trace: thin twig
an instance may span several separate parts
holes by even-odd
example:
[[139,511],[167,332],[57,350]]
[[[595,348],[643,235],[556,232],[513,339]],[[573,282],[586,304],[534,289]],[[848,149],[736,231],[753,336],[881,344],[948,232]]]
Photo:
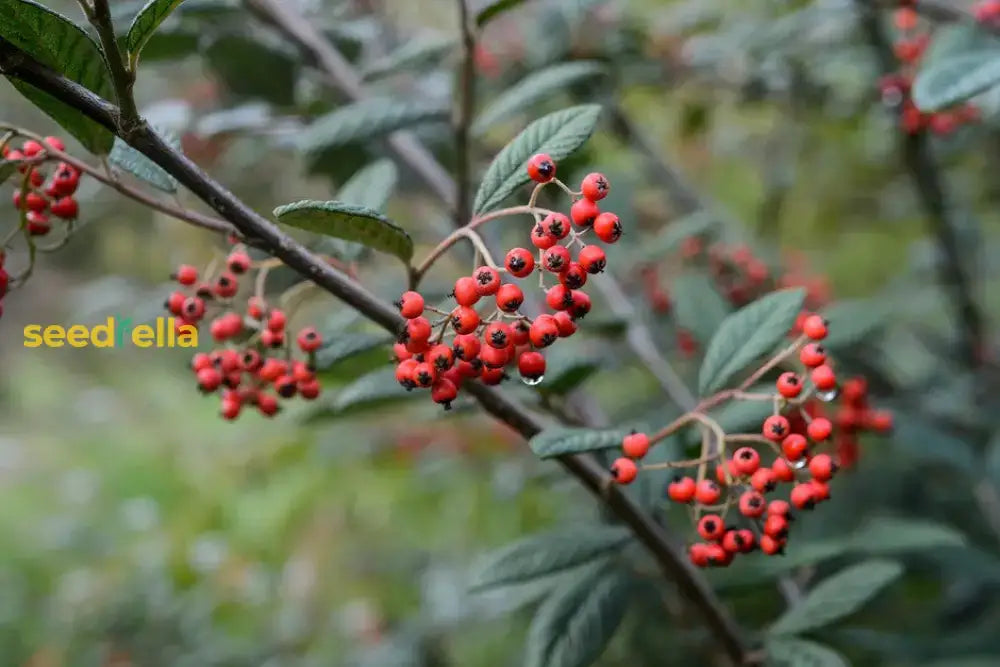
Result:
[[89,21],[97,32],[113,83],[118,104],[120,129],[127,136],[140,121],[139,113],[133,95],[133,88],[136,74],[125,66],[116,36],[108,0],[93,0],[93,7],[89,11],[85,4],[84,9]]

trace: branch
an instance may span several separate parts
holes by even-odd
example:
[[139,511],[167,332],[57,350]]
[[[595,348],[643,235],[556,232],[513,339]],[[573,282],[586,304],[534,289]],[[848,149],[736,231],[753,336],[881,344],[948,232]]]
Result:
[[[0,72],[30,84],[79,111],[117,134],[188,188],[248,237],[259,242],[288,266],[354,308],[367,318],[392,332],[398,332],[405,322],[392,306],[380,300],[345,274],[327,265],[271,222],[260,216],[162,139],[142,119],[127,138],[121,136],[121,130],[115,127],[118,109],[79,85],[64,78],[37,62],[15,46],[0,37]],[[664,572],[694,605],[733,664],[744,664],[749,650],[738,627],[703,578],[698,575],[657,523],[628,498],[591,456],[560,456],[560,463],[606,504],[646,547]],[[486,411],[529,439],[544,427],[538,418],[497,391],[472,382],[467,389]]]
[[116,36],[108,0],[94,0],[92,9],[85,3],[80,3],[89,21],[95,29],[102,45],[102,49],[111,74],[119,110],[119,120],[126,137],[133,127],[141,121],[133,94],[133,89],[136,73],[125,66]]
[[[902,137],[903,161],[927,216],[929,231],[935,238],[943,256],[939,271],[941,283],[952,288],[957,317],[964,341],[963,355],[969,368],[974,369],[981,364],[987,351],[983,317],[973,295],[973,288],[964,268],[966,264],[959,239],[949,213],[949,204],[940,170],[933,155],[926,131],[922,130]],[[877,5],[869,0],[854,0],[861,26],[876,56],[881,72],[886,75],[896,71],[897,65],[890,38],[883,25]],[[928,3],[917,3],[926,10]]]
[[459,19],[462,38],[462,59],[459,89],[459,103],[455,125],[457,197],[454,215],[455,226],[463,226],[471,215],[471,156],[469,136],[476,99],[475,74],[475,38],[469,14],[467,0],[456,0],[459,8]]

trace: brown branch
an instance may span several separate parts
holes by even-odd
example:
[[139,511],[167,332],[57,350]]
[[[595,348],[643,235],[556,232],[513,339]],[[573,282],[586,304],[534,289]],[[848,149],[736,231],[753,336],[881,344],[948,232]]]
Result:
[[462,38],[462,59],[458,91],[459,101],[455,123],[456,176],[457,186],[457,196],[454,214],[455,226],[462,226],[469,220],[471,213],[471,163],[470,128],[476,100],[475,71],[475,53],[476,43],[468,7],[468,0],[456,0],[459,10],[459,21]]
[[95,29],[101,42],[102,48],[113,82],[119,111],[118,122],[126,136],[140,120],[133,93],[135,73],[126,67],[116,37],[108,0],[94,0],[92,8],[81,2],[89,21]]
[[[140,121],[125,141],[183,184],[250,239],[255,240],[295,271],[351,306],[367,318],[392,332],[400,331],[404,321],[391,305],[380,300],[344,273],[326,264],[270,221],[259,215],[156,134],[144,121]],[[744,664],[748,649],[740,630],[703,578],[697,574],[684,556],[656,522],[626,496],[591,456],[560,456],[559,462],[605,503],[648,549],[666,575],[670,577],[701,615],[717,641],[734,664]],[[0,37],[0,73],[28,83],[70,106],[121,136],[116,124],[118,109],[84,88],[52,71]],[[467,389],[488,413],[511,426],[527,439],[544,428],[538,418],[496,390],[472,382]]]

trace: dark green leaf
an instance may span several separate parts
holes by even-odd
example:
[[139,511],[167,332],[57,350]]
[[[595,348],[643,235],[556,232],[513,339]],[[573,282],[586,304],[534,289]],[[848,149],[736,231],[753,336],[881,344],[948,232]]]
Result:
[[138,61],[139,55],[146,43],[153,35],[161,24],[184,0],[150,0],[138,13],[132,23],[125,38],[125,44],[130,62],[134,64]]
[[[85,32],[68,19],[31,0],[4,0],[0,5],[0,35],[48,67],[106,99],[113,99],[113,86],[103,55],[98,46]],[[97,154],[106,154],[111,150],[114,137],[110,131],[85,117],[82,113],[34,87],[21,81],[12,80],[13,86],[75,137],[89,150]]]
[[398,177],[398,171],[394,161],[387,159],[381,159],[365,167],[353,176],[343,185],[338,194],[338,199],[346,203],[382,212],[388,202],[397,183]]
[[995,485],[1000,486],[1000,430],[993,435],[987,449],[986,470],[987,478]]
[[362,75],[365,79],[370,81],[382,77],[405,71],[409,71],[436,62],[448,54],[455,47],[455,40],[448,38],[438,36],[413,39],[392,52],[363,68]]
[[894,419],[893,442],[909,461],[921,463],[945,463],[966,474],[974,476],[977,472],[977,460],[972,448],[965,440],[944,430],[918,415],[910,413],[897,413]]
[[849,667],[847,660],[830,647],[811,641],[793,638],[775,638],[768,641],[766,645],[768,656],[767,665],[777,667]]
[[596,566],[578,579],[569,582],[552,593],[537,610],[528,633],[525,664],[529,667],[585,667],[594,663],[600,656],[612,638],[627,610],[633,582],[628,572]]
[[785,339],[801,309],[805,294],[803,289],[788,289],[771,293],[739,310],[726,318],[709,345],[699,373],[699,390],[703,395],[721,389],[732,376],[763,355],[770,352]]
[[595,127],[601,112],[600,105],[580,105],[549,114],[531,123],[498,154],[486,172],[475,199],[474,210],[478,215],[496,207],[519,187],[530,181],[526,171],[526,163],[531,156],[537,153],[547,153],[556,161],[561,160],[574,152],[588,140]]
[[965,537],[949,526],[929,521],[913,519],[885,518],[876,518],[868,521],[850,536],[848,550],[874,555],[907,552],[953,546],[961,546],[965,544]]
[[622,429],[606,430],[579,428],[565,428],[558,427],[545,430],[532,438],[529,443],[533,452],[541,458],[550,458],[566,454],[572,454],[616,447],[620,446],[623,438],[630,431]]
[[514,115],[528,111],[535,102],[548,98],[556,92],[584,79],[592,81],[604,74],[605,68],[602,63],[594,61],[574,61],[554,65],[533,73],[529,75],[500,94],[476,119],[472,127],[473,134],[482,134],[490,129],[495,123],[508,120]]
[[362,142],[383,136],[397,130],[423,123],[442,121],[448,118],[448,110],[425,102],[384,99],[371,99],[344,106],[317,119],[302,132],[298,140],[300,149],[311,154],[351,143]]
[[[378,333],[357,333],[340,332],[323,336],[331,338],[316,352],[316,366],[319,371],[326,371],[332,367],[339,371],[341,366],[352,366],[353,375],[371,370],[380,364],[385,366],[390,356],[387,346],[394,340],[388,334]],[[364,363],[354,364],[356,360]]]
[[275,217],[282,223],[312,232],[359,243],[371,248],[397,256],[408,263],[413,254],[413,241],[403,229],[376,211],[336,201],[323,202],[306,200],[281,206],[274,210]]
[[848,348],[860,342],[878,330],[888,320],[889,310],[883,303],[874,300],[839,301],[821,312],[829,322],[829,333],[823,344],[827,349],[835,351]]
[[674,315],[678,326],[691,332],[698,341],[704,345],[708,343],[731,311],[729,304],[716,289],[713,280],[704,273],[684,272],[677,276],[671,286],[671,297]]
[[565,394],[575,389],[600,369],[600,364],[593,360],[577,359],[555,365],[548,363],[545,378],[537,388],[545,393],[558,395]]
[[639,261],[650,262],[665,259],[665,256],[674,251],[685,239],[700,236],[710,231],[717,223],[717,218],[712,212],[705,210],[700,210],[694,213],[668,223],[652,238],[644,239],[642,245],[638,250],[637,257]]
[[[773,402],[766,401],[732,400],[725,403],[721,406],[710,410],[708,414],[713,418],[726,433],[759,433],[763,421],[773,413]],[[773,385],[766,390],[773,391]],[[749,392],[755,392],[751,388]]]
[[489,555],[476,568],[472,575],[469,588],[477,592],[517,585],[539,580],[586,564],[618,550],[631,539],[629,532],[622,528],[596,524],[576,526],[524,538]]
[[[177,191],[177,181],[161,168],[144,155],[129,146],[120,139],[116,139],[112,150],[109,156],[109,161],[117,167],[148,183],[158,189],[172,193]],[[176,137],[160,133],[175,149],[180,149],[180,142]]]
[[168,29],[162,28],[149,38],[142,50],[142,61],[148,63],[153,62],[179,60],[197,53],[201,35],[192,29],[186,28]]
[[806,594],[804,598],[786,611],[768,630],[771,635],[792,635],[823,627],[858,610],[879,593],[884,588],[901,576],[903,569],[899,562],[887,560],[869,560],[847,568],[823,581]]
[[[280,106],[291,106],[295,100],[295,88],[300,61],[297,55],[278,43],[272,43],[240,34],[222,35],[213,41],[204,52],[206,60],[225,85],[230,93],[244,99],[262,99]],[[252,76],[248,70],[252,62]]]
[[11,161],[0,159],[0,184],[2,184],[8,180],[17,170],[17,164]]
[[415,391],[409,392],[396,381],[394,367],[388,366],[363,376],[342,389],[332,402],[310,415],[309,421],[313,422],[329,418],[356,414],[364,411],[378,409],[399,402],[414,398],[422,394]]
[[526,0],[496,0],[479,11],[476,17],[476,22],[477,26],[481,27],[499,15],[519,5],[523,4]]

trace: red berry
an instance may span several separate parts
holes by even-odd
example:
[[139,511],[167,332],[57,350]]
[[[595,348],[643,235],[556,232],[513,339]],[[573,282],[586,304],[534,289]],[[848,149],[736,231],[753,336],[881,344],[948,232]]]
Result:
[[[272,357],[266,359],[261,367],[257,372],[257,376],[262,380],[268,382],[272,382],[286,373],[287,369],[287,363],[283,360]],[[415,367],[416,362],[412,363]]]
[[503,322],[494,322],[487,325],[483,335],[483,340],[489,345],[496,348],[506,348],[511,346],[513,342],[513,332],[511,326]]
[[181,314],[188,320],[194,322],[198,321],[204,316],[205,310],[205,304],[202,298],[196,297],[187,297],[183,303],[181,309]]
[[622,447],[623,453],[630,458],[639,459],[643,457],[648,453],[650,446],[649,437],[644,433],[637,433],[633,432],[623,438]]
[[207,392],[215,391],[222,384],[222,374],[216,369],[212,367],[206,367],[197,371],[197,378],[198,384],[201,390]]
[[399,363],[396,368],[395,375],[397,382],[405,388],[411,389],[417,385],[413,378],[413,372],[419,364],[415,359],[408,359]]
[[52,177],[50,185],[50,189],[53,195],[60,197],[72,195],[77,189],[79,182],[79,172],[72,166],[66,163],[60,163]]
[[732,466],[739,475],[752,475],[760,467],[760,457],[757,451],[751,447],[741,447],[735,451],[732,457]]
[[575,262],[570,262],[559,276],[560,282],[570,290],[578,290],[586,284],[588,278],[588,274],[582,266]]
[[58,151],[65,151],[65,145],[63,141],[59,138],[54,136],[48,136],[44,138],[44,142],[49,146],[54,149]]
[[533,245],[540,250],[546,250],[554,246],[558,243],[558,239],[554,236],[548,233],[542,224],[538,222],[532,229],[530,239]]
[[583,180],[581,184],[581,190],[584,197],[589,200],[595,202],[604,199],[610,191],[610,186],[608,180],[603,174],[594,172],[587,175]]
[[260,342],[265,347],[275,349],[284,347],[285,342],[285,335],[284,331],[274,331],[269,329],[265,329],[260,332]]
[[555,177],[556,170],[556,166],[553,160],[548,154],[541,153],[535,155],[530,158],[527,164],[527,172],[532,181],[539,183],[547,183]]
[[689,558],[692,564],[698,567],[707,567],[709,564],[709,545],[701,543],[695,543],[689,549]]
[[314,327],[307,327],[299,332],[297,339],[297,344],[302,351],[308,353],[316,351],[322,344],[322,337]]
[[241,410],[242,405],[238,398],[227,396],[222,399],[221,404],[220,413],[223,418],[230,421],[235,420],[238,416]]
[[697,526],[698,533],[704,540],[716,540],[721,538],[724,534],[726,530],[724,521],[718,515],[712,514],[707,514],[700,519]]
[[432,387],[432,400],[437,403],[443,405],[446,410],[451,409],[451,402],[454,401],[458,393],[456,385],[451,381],[445,378],[440,378]]
[[425,388],[431,386],[437,380],[438,374],[436,369],[430,363],[424,362],[416,365],[413,369],[412,374],[412,378],[416,386]]
[[268,329],[275,332],[283,331],[287,322],[287,318],[284,312],[278,309],[272,309],[269,314],[267,324]]
[[577,329],[577,326],[568,312],[564,311],[559,311],[552,316],[558,328],[559,337],[563,338],[568,337],[575,333]]
[[523,278],[531,274],[534,269],[535,260],[533,255],[529,250],[522,248],[515,248],[509,251],[505,259],[505,266],[509,273],[515,277],[519,278]]
[[234,274],[227,271],[219,275],[216,280],[214,286],[214,290],[215,294],[223,298],[229,298],[235,296],[239,286],[237,277]]
[[764,535],[777,539],[782,539],[787,536],[788,526],[788,522],[785,517],[777,515],[771,515],[765,520],[763,528]]
[[557,311],[562,310],[566,310],[573,305],[573,292],[561,284],[557,284],[547,290],[546,295],[546,303],[552,309]]
[[504,312],[511,313],[517,312],[521,306],[524,300],[524,296],[522,290],[515,284],[508,283],[501,286],[496,295],[496,303],[498,308]]
[[771,468],[761,467],[752,474],[750,481],[751,487],[761,493],[766,493],[773,491],[778,481],[776,474]]
[[787,501],[776,499],[769,502],[767,509],[767,514],[770,516],[782,516],[788,518],[791,508]]
[[795,480],[795,476],[794,471],[784,458],[778,458],[772,464],[771,469],[776,480],[780,482],[791,482]]
[[264,314],[267,308],[266,303],[259,297],[253,296],[248,299],[247,314],[250,318],[257,320],[262,320]]
[[827,391],[836,388],[836,377],[833,369],[829,366],[824,364],[814,369],[811,374],[811,378],[814,385],[819,391]]
[[27,222],[27,230],[30,236],[43,236],[49,233],[51,229],[51,224],[48,216],[36,211],[29,211],[26,216]]
[[557,274],[563,272],[569,265],[571,261],[571,256],[569,251],[565,246],[556,245],[545,251],[542,258],[542,265],[545,270]]
[[267,417],[270,417],[276,414],[280,409],[280,408],[277,398],[270,394],[264,393],[258,393],[256,402],[258,410],[261,414]]
[[480,353],[479,358],[486,367],[493,368],[503,368],[510,360],[513,350],[510,348],[496,348],[488,345],[482,347]]
[[668,486],[667,491],[668,497],[675,502],[683,503],[687,503],[694,499],[697,483],[690,477],[680,477],[671,482]]
[[559,328],[553,316],[541,315],[534,320],[529,329],[529,337],[532,345],[536,348],[540,349],[551,345],[559,336]]
[[471,306],[475,304],[480,297],[477,288],[477,282],[472,276],[464,276],[457,280],[454,287],[453,295],[457,303],[461,306]]
[[767,555],[774,555],[782,553],[785,545],[785,541],[777,539],[765,534],[760,537],[760,550]]
[[569,218],[564,214],[556,212],[548,214],[542,221],[541,224],[545,232],[550,236],[558,240],[564,239],[569,234],[571,226]]
[[235,274],[242,274],[249,270],[251,264],[251,260],[248,254],[242,251],[234,251],[227,257],[227,266],[230,271]]
[[763,435],[771,441],[778,442],[784,439],[789,432],[790,428],[790,424],[785,417],[778,415],[773,415],[765,420],[763,424],[762,431]]
[[622,457],[615,460],[610,469],[611,476],[618,484],[629,484],[636,478],[638,471],[636,463],[630,459]]
[[790,501],[792,505],[798,509],[811,509],[815,504],[816,500],[814,487],[809,483],[801,483],[792,488],[790,495]]
[[810,338],[815,341],[823,340],[827,335],[827,323],[820,315],[811,315],[803,322],[803,332]]
[[534,351],[527,351],[520,354],[518,361],[518,369],[521,376],[526,379],[533,381],[542,378],[545,372],[546,366],[546,362],[545,358],[541,353]]
[[724,486],[730,483],[733,478],[739,477],[739,474],[733,464],[731,459],[722,464],[717,464],[715,467],[715,476],[718,483]]
[[705,479],[696,484],[695,499],[698,503],[705,505],[712,505],[716,503],[721,496],[721,490],[718,484],[710,480]]
[[761,516],[764,512],[766,508],[766,501],[759,491],[746,491],[740,496],[739,503],[739,509],[741,514],[750,518],[755,518]]
[[591,311],[591,301],[588,295],[580,290],[576,291],[571,291],[572,299],[572,303],[568,310],[569,314],[574,320],[583,318]]
[[404,342],[426,343],[429,339],[432,332],[432,328],[429,321],[425,318],[421,316],[415,317],[407,321],[404,336]]
[[480,318],[478,313],[472,308],[463,306],[459,306],[451,313],[451,323],[455,331],[460,334],[469,334],[475,332],[480,323]]
[[802,435],[797,433],[793,433],[786,436],[782,442],[782,451],[787,461],[797,461],[805,455],[808,449],[808,440]]
[[829,484],[818,480],[814,479],[807,483],[812,486],[815,502],[820,502],[830,498]]
[[818,454],[811,459],[808,465],[810,473],[814,479],[823,482],[831,479],[836,471],[837,467],[830,456],[826,454]]
[[181,265],[172,276],[182,285],[190,286],[197,282],[198,276],[198,271],[194,266],[188,265]]
[[802,383],[797,374],[793,372],[785,372],[780,375],[776,383],[776,388],[781,395],[786,398],[793,398],[799,395],[802,389]]
[[594,232],[598,238],[606,243],[614,243],[619,240],[622,234],[622,226],[617,214],[606,212],[598,215],[593,224]]
[[602,272],[606,267],[606,255],[604,251],[601,247],[594,245],[588,245],[580,250],[577,260],[582,267],[590,274],[596,274]]
[[472,277],[475,281],[475,288],[479,296],[494,296],[501,286],[501,279],[497,270],[487,266],[483,266],[475,270]]
[[[35,192],[28,192],[25,202],[25,205],[28,210],[43,212],[48,208],[49,204],[48,200],[44,197]],[[58,217],[75,217],[75,208],[74,209],[74,215],[70,216],[65,216],[59,214],[63,212],[63,208],[59,207],[59,213],[54,203],[52,213]],[[70,200],[74,207],[75,207],[75,200]],[[20,191],[15,194],[20,194]]]
[[800,360],[807,368],[815,368],[825,363],[826,359],[826,352],[822,345],[815,343],[810,343],[802,347],[800,354]]
[[858,407],[866,400],[868,391],[867,382],[862,376],[845,380],[841,389],[841,395],[844,401],[853,406]]
[[414,291],[407,291],[402,294],[400,301],[396,302],[397,307],[400,309],[400,313],[404,318],[411,319],[421,316],[424,310],[425,303],[422,295]]
[[869,413],[865,421],[867,427],[879,433],[885,433],[891,431],[893,427],[893,417],[892,412],[881,410]]
[[297,382],[293,375],[283,375],[274,381],[274,387],[279,396],[286,399],[293,397],[297,391]]
[[480,350],[480,342],[477,336],[470,334],[461,334],[456,336],[453,342],[453,348],[454,356],[465,361],[471,361],[477,358]]
[[507,377],[503,369],[504,368],[486,368],[482,370],[481,377],[483,384],[490,386],[500,384]]
[[827,418],[815,418],[807,427],[807,431],[809,438],[816,442],[821,442],[827,439],[832,434],[832,424]]
[[22,146],[21,151],[26,157],[34,157],[41,153],[44,149],[42,145],[36,141],[32,140],[26,140]]
[[589,199],[583,198],[575,202],[571,207],[570,212],[570,216],[572,220],[577,226],[584,227],[589,227],[593,225],[596,219],[600,214],[600,210],[597,204]]
[[530,344],[530,323],[525,320],[518,319],[511,326],[513,341],[513,345],[520,347]]

